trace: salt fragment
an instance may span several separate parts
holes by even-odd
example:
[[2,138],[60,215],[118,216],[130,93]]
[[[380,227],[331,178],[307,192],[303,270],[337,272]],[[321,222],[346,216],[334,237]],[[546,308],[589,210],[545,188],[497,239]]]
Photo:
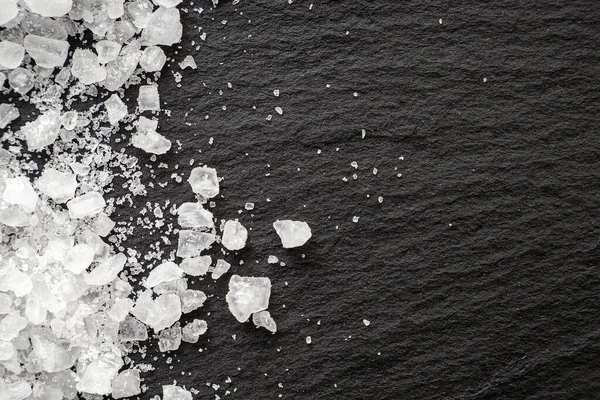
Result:
[[139,87],[138,104],[140,111],[148,111],[146,110],[155,111],[160,111],[160,103],[158,90],[157,86],[153,85],[144,85]]
[[182,258],[199,256],[201,252],[208,249],[215,242],[216,238],[214,234],[189,230],[181,230],[179,233],[177,256]]
[[230,220],[225,223],[223,231],[222,242],[223,246],[229,250],[239,250],[245,247],[246,242],[248,235],[247,229],[243,225],[237,221]]
[[211,275],[211,278],[215,280],[220,278],[223,275],[228,272],[231,266],[232,265],[224,260],[220,259],[216,261],[216,263],[215,267]]
[[270,294],[271,292],[271,282],[269,278],[263,277],[242,277],[238,275],[233,275],[229,282],[229,290],[226,296],[226,300],[231,312],[239,322],[246,322],[253,313],[262,311],[268,308]]
[[211,256],[207,255],[206,256],[192,257],[186,258],[181,262],[180,267],[186,274],[192,276],[196,276],[205,275],[208,271],[209,267],[212,262]]
[[112,398],[117,399],[135,396],[141,393],[140,384],[140,374],[139,370],[135,369],[128,369],[121,372],[118,376],[113,379],[111,384],[112,388]]
[[189,323],[182,328],[182,341],[190,343],[197,343],[200,335],[206,333],[208,327],[206,321],[202,320],[195,319],[190,323]]
[[275,320],[271,316],[269,311],[259,311],[261,312],[254,313],[252,317],[254,325],[258,328],[259,327],[263,327],[273,333],[277,332],[277,326]]
[[287,220],[280,221],[276,221],[273,225],[282,242],[283,248],[290,248],[302,246],[310,239],[312,235],[310,227],[306,222]]
[[48,196],[57,203],[64,203],[73,198],[77,187],[77,182],[76,177],[73,173],[67,172],[62,172],[47,166],[35,185],[40,191]]
[[52,68],[62,66],[66,59],[68,53],[69,45],[67,41],[54,39],[30,34],[24,38],[24,47],[28,54],[33,58],[37,65],[47,68]]
[[169,282],[177,279],[183,277],[183,270],[178,267],[175,263],[171,262],[166,262],[161,264],[152,270],[149,275],[146,281],[145,286],[148,288],[152,288],[164,282]]
[[12,69],[16,68],[20,65],[23,60],[25,52],[24,47],[19,44],[6,40],[2,40],[4,41],[0,41],[0,69]]
[[178,209],[178,222],[180,226],[188,228],[210,228],[214,227],[213,214],[209,211],[204,209],[201,204],[196,202],[197,203],[182,203]]
[[192,171],[188,180],[194,192],[206,198],[211,198],[216,196],[219,192],[219,182],[215,168],[203,167],[195,167]]
[[106,204],[101,194],[95,191],[70,199],[67,203],[67,206],[69,210],[69,216],[72,218],[81,218],[97,214],[103,210]]
[[163,400],[193,400],[191,392],[174,385],[165,385],[167,386],[162,386],[163,390]]
[[189,68],[193,69],[197,69],[197,65],[194,59],[191,55],[189,55],[185,57],[183,61],[179,63],[180,68],[183,69]]

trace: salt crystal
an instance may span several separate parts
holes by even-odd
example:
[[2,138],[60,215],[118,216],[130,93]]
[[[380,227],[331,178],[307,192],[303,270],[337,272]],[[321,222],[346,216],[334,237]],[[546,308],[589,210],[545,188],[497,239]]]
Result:
[[237,221],[230,220],[225,223],[223,231],[222,242],[223,246],[229,250],[239,250],[245,247],[246,242],[248,235],[247,230],[242,224]]
[[279,260],[276,256],[272,255],[269,255],[268,258],[267,262],[270,264],[274,264],[279,262]]
[[72,57],[72,61],[71,74],[80,80],[83,84],[88,85],[105,80],[107,77],[107,69],[99,64],[98,56],[88,49],[76,49]]
[[190,343],[197,343],[199,336],[205,334],[208,328],[206,321],[202,320],[195,319],[190,323],[189,323],[182,328],[182,341]]
[[202,251],[209,249],[216,239],[215,235],[208,233],[186,230],[181,230],[179,233],[179,239],[178,243],[177,256],[182,258],[199,256]]
[[179,63],[180,68],[183,69],[189,68],[193,69],[197,69],[197,65],[194,59],[191,55],[189,55],[185,57],[183,61]]
[[45,17],[60,17],[66,14],[71,10],[72,6],[72,0],[25,0],[25,2],[29,8],[33,12],[41,15]]
[[171,262],[166,262],[161,264],[152,270],[149,275],[146,281],[145,286],[148,288],[152,288],[164,282],[169,282],[182,277],[183,275],[183,270],[178,267],[175,263]]
[[103,210],[106,204],[101,194],[97,192],[93,191],[72,199],[67,202],[67,206],[69,210],[69,216],[72,218],[81,218],[97,214]]
[[124,6],[123,8],[124,1],[122,0],[106,0],[105,4],[106,6],[106,10],[109,17],[109,18],[113,19],[117,19],[121,17],[123,15],[124,11]]
[[137,66],[142,53],[133,45],[129,45],[133,47],[126,46],[121,52],[121,54],[117,59],[106,64],[106,78],[102,83],[107,90],[114,91],[120,89],[133,74]]
[[122,360],[118,356],[109,353],[92,361],[85,369],[80,381],[77,384],[77,390],[80,392],[103,395],[109,395],[112,391],[111,381],[117,376],[119,370],[123,364]]
[[186,258],[181,262],[180,267],[187,275],[193,276],[197,276],[204,275],[207,273],[211,263],[212,263],[212,257],[207,255],[207,256],[192,257]]
[[197,203],[185,203],[181,204],[177,211],[178,215],[178,222],[180,226],[188,228],[210,228],[214,227],[213,214],[209,211],[204,209],[201,204],[196,202]]
[[306,339],[305,338],[307,344],[311,344],[312,343],[312,339],[311,336],[307,336]]
[[370,321],[366,319],[363,319],[363,323],[365,326],[369,326],[370,325]]
[[34,211],[38,200],[38,197],[33,188],[28,178],[20,175],[19,177],[6,179],[5,183],[5,187],[1,198],[8,203],[17,205],[23,208],[24,211],[30,213]]
[[211,278],[215,280],[220,278],[223,275],[228,272],[231,266],[231,264],[230,264],[224,260],[221,259],[217,260],[217,261],[213,271],[211,275]]
[[104,237],[108,235],[112,231],[116,224],[116,223],[109,218],[105,213],[100,213],[96,218],[94,226],[94,231],[100,236]]
[[147,26],[143,29],[141,37],[141,44],[146,46],[157,45],[164,45],[169,46],[180,41],[182,36],[182,26],[180,19],[179,10],[175,8],[166,8],[161,6],[155,11],[153,13],[149,19]]
[[275,111],[280,115],[282,115],[283,111],[281,107],[275,107]]
[[3,275],[0,280],[0,292],[5,292],[12,291],[16,297],[22,297],[28,294],[32,290],[33,286],[32,280],[28,275],[16,268],[14,267],[0,271]]
[[219,182],[215,168],[203,167],[195,167],[192,171],[188,180],[194,192],[206,198],[211,198],[216,196],[219,192]]
[[163,400],[193,400],[191,392],[174,385],[168,385],[162,386],[163,392]]
[[0,105],[0,129],[4,129],[9,124],[20,116],[18,109],[14,105],[5,103]]
[[112,94],[104,103],[107,110],[109,121],[111,125],[115,125],[121,120],[125,118],[128,114],[128,110],[126,105],[122,101],[117,94]]
[[180,294],[181,306],[181,311],[184,313],[188,313],[198,308],[202,307],[207,298],[207,297],[202,291],[189,289]]
[[135,369],[128,369],[121,372],[118,376],[113,379],[111,384],[112,388],[112,398],[117,399],[136,396],[141,393],[140,384],[140,374],[139,370]]
[[280,93],[279,89],[275,89],[273,92],[273,93],[275,97],[279,97]]
[[63,65],[67,56],[69,48],[69,43],[64,40],[60,40],[29,34],[24,39],[24,46],[26,51],[34,60],[38,66],[49,68],[59,67]]
[[113,41],[106,40],[102,40],[97,42],[94,46],[98,55],[98,63],[105,64],[116,59],[118,56],[122,46],[118,43]]
[[254,203],[248,202],[246,203],[245,204],[244,208],[249,211],[254,209],[255,205]]
[[230,311],[239,322],[246,322],[253,313],[262,311],[268,308],[269,300],[271,289],[271,283],[269,278],[263,277],[242,277],[234,274],[229,281],[229,290],[226,296],[226,300],[228,304]]
[[110,284],[123,269],[126,261],[126,255],[119,253],[102,262],[92,270],[89,274],[85,275],[85,282],[91,285],[97,285],[95,286]]
[[138,132],[132,136],[132,145],[145,151],[146,152],[159,155],[167,152],[171,147],[171,142],[162,135],[156,132],[157,121],[150,120],[144,117],[140,117],[138,125]]
[[14,19],[18,15],[19,11],[16,0],[0,0],[0,9],[2,9],[2,13],[0,13],[0,25],[5,25]]
[[84,243],[80,243],[68,250],[62,263],[65,268],[75,274],[79,274],[86,270],[90,266],[94,259],[95,254],[94,249],[90,246]]
[[180,295],[184,291],[188,289],[187,280],[182,277],[169,282],[164,282],[154,287],[153,290],[157,295],[168,294],[175,294]]
[[60,117],[60,121],[63,128],[69,131],[72,131],[77,125],[78,118],[78,114],[77,111],[69,111],[65,113],[63,113]]
[[24,135],[29,150],[34,151],[38,151],[51,144],[55,141],[58,136],[61,123],[60,120],[60,112],[57,110],[51,110],[42,114],[34,121],[26,123],[21,129],[21,131]]
[[113,321],[119,322],[124,321],[127,316],[131,310],[134,304],[132,300],[128,298],[119,298],[115,300],[113,305],[107,314]]
[[0,322],[0,340],[6,341],[10,341],[17,337],[20,331],[24,329],[28,325],[28,320],[22,316],[16,315],[6,315]]
[[20,67],[14,69],[10,71],[8,75],[8,79],[10,87],[18,93],[23,95],[30,91],[33,87],[35,82],[33,74],[28,70]]
[[146,325],[138,320],[132,317],[127,317],[119,324],[119,339],[125,342],[134,341],[144,341],[148,339],[148,335]]
[[44,171],[36,183],[37,188],[43,193],[50,197],[57,203],[64,203],[74,197],[77,186],[77,181],[75,175],[69,172],[62,172],[47,166]]
[[179,296],[175,294],[167,294],[159,296],[156,300],[152,300],[151,295],[148,291],[139,296],[134,307],[130,313],[146,324],[151,326],[156,333],[174,324],[181,316],[181,302]]
[[152,110],[151,111],[160,111],[160,103],[158,90],[157,86],[153,85],[145,85],[139,87],[138,104],[140,111]]
[[283,248],[290,248],[302,246],[310,239],[312,235],[310,227],[306,222],[287,220],[280,221],[276,221],[273,225],[282,242]]
[[18,381],[10,383],[6,382],[0,384],[0,398],[4,400],[23,400],[29,398],[32,393],[32,389],[30,384],[24,381]]
[[20,65],[23,60],[25,52],[24,47],[19,44],[6,40],[0,42],[0,69],[12,69],[16,68]]
[[166,56],[163,50],[156,46],[150,46],[145,48],[141,57],[139,61],[141,67],[147,72],[151,72],[160,71],[163,67],[166,62]]
[[176,350],[180,347],[181,343],[181,329],[178,322],[173,327],[166,329],[162,330],[159,335],[158,339],[159,349],[162,352],[172,351]]
[[263,327],[273,333],[277,332],[277,326],[275,320],[271,316],[269,311],[261,311],[253,314],[252,318],[253,322],[256,327]]

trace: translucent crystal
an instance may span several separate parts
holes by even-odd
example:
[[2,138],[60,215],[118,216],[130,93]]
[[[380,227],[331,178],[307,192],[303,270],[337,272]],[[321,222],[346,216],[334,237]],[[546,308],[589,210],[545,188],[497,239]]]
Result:
[[162,400],[193,400],[191,392],[174,385],[169,385],[165,386],[162,386],[163,392],[163,396]]
[[261,312],[254,313],[252,317],[254,325],[257,327],[263,327],[273,333],[277,332],[277,326],[274,320],[270,315],[269,311],[259,311]]
[[241,225],[242,224],[237,221],[230,220],[225,223],[223,231],[222,240],[223,246],[229,250],[239,250],[245,247],[246,242],[248,235],[246,228]]
[[131,18],[134,24],[138,28],[144,28],[147,26],[153,11],[153,4],[148,0],[136,0],[127,3],[126,7],[127,13]]
[[177,256],[182,258],[199,256],[201,252],[208,249],[214,243],[216,239],[215,235],[209,233],[186,230],[180,230],[178,243]]
[[122,46],[118,43],[113,41],[106,40],[102,40],[95,44],[96,51],[98,55],[98,63],[105,64],[116,59],[120,51]]
[[226,300],[231,312],[239,322],[246,322],[253,313],[268,309],[269,300],[271,289],[271,283],[269,278],[263,277],[242,277],[234,274],[229,281],[229,290],[226,296]]
[[178,322],[173,327],[162,330],[159,335],[159,340],[158,342],[159,346],[159,350],[162,352],[172,351],[176,350],[180,347],[181,343],[182,334],[181,329]]
[[12,291],[16,297],[22,297],[28,294],[32,290],[33,286],[31,278],[26,274],[15,267],[10,267],[4,270],[0,270],[0,291],[5,292]]
[[90,246],[84,243],[80,243],[71,248],[66,254],[63,260],[63,266],[68,270],[75,274],[79,274],[86,270],[90,266],[94,259],[95,253],[94,249]]
[[62,172],[47,166],[44,171],[36,183],[37,188],[43,193],[50,197],[57,203],[63,203],[73,198],[77,187],[77,183],[76,176],[70,172]]
[[8,75],[8,79],[10,87],[18,93],[25,94],[33,88],[34,84],[34,75],[28,70],[20,67],[14,69],[10,71]]
[[23,60],[25,51],[24,47],[16,43],[9,41],[5,40],[0,42],[0,69],[12,69],[16,68],[20,65]]
[[141,39],[141,44],[146,46],[157,45],[164,45],[169,46],[180,41],[182,36],[182,26],[180,19],[179,10],[175,8],[171,8],[159,7],[152,15],[147,22],[147,26],[143,29]]
[[57,338],[56,334],[46,327],[33,328],[30,332],[30,339],[33,350],[29,355],[28,360],[28,369],[32,372],[46,372],[53,373],[65,370],[73,366],[76,359],[76,350],[69,348],[68,343],[64,340]]
[[178,222],[180,226],[188,228],[210,228],[214,227],[213,214],[209,211],[204,209],[200,203],[194,202],[196,203],[182,203],[178,209]]
[[157,86],[153,85],[144,85],[139,87],[138,104],[140,111],[152,110],[151,111],[160,111],[160,103],[158,90]]
[[6,315],[0,322],[0,340],[6,341],[10,341],[18,336],[19,332],[25,328],[28,324],[28,320],[22,316],[16,315]]
[[139,296],[131,313],[133,315],[141,321],[150,326],[157,332],[172,325],[181,318],[181,302],[179,296],[175,294],[167,294],[159,296],[156,300],[152,300],[151,292],[146,292]]
[[100,236],[104,237],[110,234],[114,227],[115,227],[116,223],[109,218],[105,213],[100,213],[96,218],[94,226],[94,231]]
[[310,227],[306,222],[287,220],[283,220],[281,221],[276,221],[273,226],[280,238],[284,248],[290,248],[302,246],[304,244],[309,240],[312,235]]
[[69,45],[67,41],[54,39],[35,35],[27,35],[24,40],[24,47],[28,54],[33,58],[37,65],[47,68],[52,68],[62,66],[66,59],[68,53]]
[[41,115],[34,121],[26,123],[21,129],[24,135],[29,150],[34,151],[40,150],[54,142],[58,136],[61,124],[60,119],[60,112],[57,110],[50,110]]
[[93,191],[77,197],[68,201],[67,206],[69,210],[69,216],[72,218],[81,218],[97,214],[103,210],[106,204],[101,194],[97,192]]
[[97,285],[95,286],[110,284],[123,269],[126,261],[126,255],[119,253],[102,262],[92,270],[89,274],[85,275],[85,282],[90,285]]
[[219,192],[219,182],[215,168],[203,167],[195,167],[192,171],[188,180],[194,192],[206,198],[211,198],[216,196]]
[[2,13],[0,13],[0,25],[5,25],[16,17],[17,17],[18,13],[17,0],[0,0],[0,9],[2,9]]
[[104,103],[107,110],[109,121],[111,125],[116,125],[117,123],[128,115],[128,110],[126,105],[122,101],[117,94],[112,94]]
[[[7,400],[23,400],[29,398],[32,392],[32,389],[30,384],[24,381],[18,381],[10,383],[0,383],[0,399]],[[191,399],[191,397],[188,398]]]
[[179,63],[180,68],[183,69],[189,68],[193,69],[197,69],[197,65],[194,59],[191,55],[189,55],[185,57],[183,61]]
[[279,262],[279,260],[276,256],[272,255],[269,255],[268,258],[267,262],[270,264],[274,264]]
[[175,263],[171,262],[166,262],[159,265],[151,271],[146,281],[145,286],[148,288],[152,288],[164,282],[169,282],[177,279],[183,277],[183,270],[178,267]]
[[131,317],[127,317],[119,324],[119,339],[125,342],[134,341],[144,341],[148,339],[148,335],[146,325],[135,318]]
[[196,276],[205,275],[208,271],[209,267],[212,262],[211,256],[205,255],[207,256],[192,257],[186,258],[181,262],[180,267],[186,274],[192,276]]
[[68,33],[67,29],[68,25],[64,20],[60,19],[56,20],[51,18],[46,18],[34,13],[27,13],[24,17],[20,24],[21,29],[31,35],[36,35],[41,37],[65,41],[68,37]]
[[207,298],[207,297],[203,292],[198,290],[188,289],[180,294],[181,306],[181,311],[184,313],[188,313],[199,308],[203,305]]
[[73,130],[77,125],[78,117],[78,115],[76,111],[69,111],[67,112],[62,114],[60,118],[61,124],[63,128],[69,131]]
[[200,335],[206,333],[208,327],[206,321],[202,320],[195,319],[190,323],[189,323],[182,328],[182,341],[190,343],[197,343]]
[[120,368],[122,367],[123,363],[120,357],[111,353],[107,353],[92,361],[85,370],[81,379],[76,387],[79,392],[104,395],[110,394],[112,391],[112,387],[111,382],[117,375]]
[[153,290],[157,295],[168,294],[179,294],[184,291],[188,288],[187,281],[185,278],[181,278],[168,282],[164,282],[154,287]]
[[230,264],[224,260],[221,259],[217,260],[217,261],[213,271],[211,275],[212,279],[218,279],[223,275],[229,271],[231,264]]
[[115,300],[113,305],[107,314],[111,319],[117,322],[121,322],[126,318],[132,308],[134,303],[131,299],[127,298],[119,298]]
[[33,188],[29,179],[23,176],[6,179],[4,190],[2,194],[2,199],[8,203],[17,205],[23,208],[24,211],[30,213],[34,211],[38,200],[38,197]]
[[132,397],[137,395],[141,393],[140,384],[140,374],[139,370],[135,369],[127,369],[118,374],[119,375],[112,380],[112,398],[117,399],[128,397]]
[[134,48],[126,48],[121,51],[121,55],[115,60],[110,62],[106,65],[106,70],[107,74],[103,84],[106,89],[113,91],[120,89],[131,76],[137,67],[141,52]]
[[0,104],[0,129],[4,129],[9,124],[20,116],[18,109],[14,105],[10,104],[2,103],[4,104]]
[[151,72],[160,71],[163,67],[166,62],[166,56],[163,50],[157,46],[150,46],[145,48],[139,62],[141,67],[147,72]]
[[72,64],[71,71],[72,75],[80,80],[83,84],[88,85],[105,80],[107,77],[107,69],[99,64],[98,56],[93,51],[86,49],[76,49],[72,57]]
[[139,120],[137,133],[132,136],[132,145],[145,151],[146,152],[156,154],[165,154],[171,147],[171,142],[162,135],[156,132],[158,121],[149,119],[142,116]]
[[72,6],[72,0],[25,0],[25,2],[32,11],[45,17],[60,17],[66,14],[71,10]]

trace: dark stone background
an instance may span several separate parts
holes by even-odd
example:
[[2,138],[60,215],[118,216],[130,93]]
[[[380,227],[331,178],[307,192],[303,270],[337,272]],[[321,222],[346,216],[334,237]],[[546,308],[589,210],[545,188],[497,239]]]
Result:
[[[247,248],[227,260],[238,263],[230,271],[242,275],[269,276],[273,283],[270,311],[280,327],[276,336],[234,320],[224,301],[229,273],[214,285],[197,285],[213,295],[203,311],[191,315],[208,319],[209,329],[200,346],[183,344],[170,369],[144,375],[152,388],[143,398],[160,393],[158,386],[174,380],[201,391],[196,399],[221,398],[367,399],[600,399],[599,232],[599,123],[600,7],[596,1],[412,1],[311,1],[299,1],[242,1],[236,7],[225,1],[212,11],[208,1],[198,3],[207,9],[203,14],[184,14],[184,38],[176,59],[193,54],[199,70],[185,70],[181,89],[167,72],[160,81],[161,99],[172,112],[172,119],[161,118],[161,132],[182,142],[181,150],[162,159],[171,165],[179,160],[181,175],[188,178],[190,157],[216,168],[224,180],[214,213],[219,218],[237,218],[251,230]],[[308,221],[315,235],[305,247],[283,250],[270,224],[283,217]],[[185,180],[175,194],[172,185],[151,195],[157,200],[192,201],[192,193]],[[197,25],[209,32],[197,53],[190,41],[200,42]],[[265,263],[270,253],[288,264],[284,267]],[[237,214],[246,201],[256,202],[256,210]],[[206,386],[207,381],[221,385],[217,391]],[[277,105],[285,110],[281,117],[272,110]]]

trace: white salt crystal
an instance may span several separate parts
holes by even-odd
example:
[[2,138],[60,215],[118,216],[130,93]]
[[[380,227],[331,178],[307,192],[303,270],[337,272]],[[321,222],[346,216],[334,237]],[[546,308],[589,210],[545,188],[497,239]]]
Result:
[[81,379],[77,384],[76,387],[79,392],[104,395],[109,395],[112,391],[111,381],[117,376],[119,370],[123,364],[121,358],[113,354],[106,354],[97,359],[93,360],[86,368]]
[[146,281],[145,286],[148,288],[152,288],[164,282],[169,282],[177,279],[183,277],[183,270],[176,265],[175,263],[171,262],[166,262],[159,265],[151,271]]
[[10,311],[12,303],[11,297],[8,295],[4,293],[0,293],[0,314],[6,314]]
[[273,225],[282,242],[283,248],[290,248],[302,246],[304,244],[309,240],[312,235],[310,227],[306,222],[287,220],[283,220],[281,221],[276,221]]
[[182,258],[199,256],[202,251],[209,249],[216,239],[215,235],[209,233],[186,230],[181,230],[179,233],[179,239],[178,243],[177,256]]
[[169,46],[180,41],[182,36],[182,26],[180,19],[179,10],[175,8],[171,8],[159,7],[151,16],[148,21],[147,26],[143,29],[141,37],[141,44],[146,46],[157,45],[164,45]]
[[33,188],[28,178],[20,175],[19,177],[6,179],[5,184],[5,188],[2,195],[3,200],[10,204],[14,204],[22,207],[24,211],[30,213],[34,211],[38,200],[38,197]]
[[369,326],[370,325],[370,321],[366,319],[363,319],[363,323],[365,326]]
[[90,266],[94,259],[95,253],[94,249],[90,246],[84,243],[80,243],[69,249],[64,258],[62,262],[64,267],[75,274],[79,274],[86,270]]
[[24,39],[24,46],[26,51],[34,60],[37,65],[46,68],[52,68],[62,66],[66,59],[68,53],[69,45],[67,41],[63,40],[58,40],[51,38],[34,35],[29,34]]
[[18,381],[10,383],[6,382],[4,383],[0,383],[0,399],[7,400],[23,400],[29,398],[32,393],[32,389],[30,384],[24,381]]
[[159,296],[156,300],[152,300],[150,292],[145,292],[139,296],[134,307],[130,312],[138,319],[153,328],[156,333],[174,324],[181,316],[181,302],[179,296],[175,294],[166,294]]
[[35,13],[39,14],[45,17],[60,17],[66,14],[71,10],[72,6],[72,0],[25,0],[25,2],[30,9]]
[[275,107],[275,111],[280,115],[282,115],[283,111],[281,107]]
[[98,63],[105,64],[116,59],[118,56],[122,46],[118,43],[113,41],[105,40],[97,41],[94,46],[98,55]]
[[229,281],[229,290],[226,296],[226,300],[228,304],[230,311],[239,322],[246,322],[253,313],[268,309],[269,300],[271,289],[271,283],[269,278],[263,277],[242,277],[234,274]]
[[280,93],[279,89],[275,89],[273,92],[274,96],[279,97]]
[[142,52],[137,49],[134,44],[131,44],[122,49],[121,54],[117,59],[106,64],[106,78],[102,83],[107,90],[114,91],[120,89],[133,74],[137,66],[142,53]]
[[28,325],[28,320],[22,316],[16,315],[6,315],[0,322],[0,340],[6,341],[10,341],[17,337],[20,331],[24,329]]
[[145,48],[141,57],[139,61],[141,67],[147,72],[151,72],[160,71],[163,67],[166,62],[166,56],[163,50],[156,46],[150,46]]
[[164,282],[154,287],[153,290],[157,295],[168,294],[176,294],[178,295],[184,291],[188,288],[187,279],[182,277],[169,282]]
[[208,328],[206,321],[202,320],[195,319],[190,323],[189,323],[182,328],[182,341],[190,343],[197,343],[199,336],[205,334]]
[[111,309],[106,314],[114,321],[119,322],[124,321],[127,316],[131,310],[134,304],[132,300],[128,298],[119,298],[115,300],[115,301]]
[[24,47],[16,43],[6,40],[0,42],[0,69],[12,69],[16,68],[20,65],[23,60],[25,52]]
[[267,262],[270,264],[274,264],[279,262],[279,260],[276,256],[272,255],[269,255],[268,258]]
[[60,120],[61,124],[66,130],[71,131],[77,126],[78,117],[78,113],[75,111],[69,111],[65,113],[64,113],[60,116]]
[[254,209],[255,205],[254,203],[248,202],[246,202],[244,207],[246,210],[250,210],[249,211]]
[[140,374],[139,370],[135,369],[128,369],[121,372],[118,376],[113,379],[111,383],[112,389],[112,398],[117,399],[136,396],[141,393],[140,384]]
[[150,120],[144,117],[140,117],[138,124],[138,132],[132,136],[132,145],[145,151],[146,152],[160,155],[166,153],[171,147],[171,142],[162,135],[156,132],[155,130],[157,126],[157,121]]
[[17,17],[19,10],[17,6],[17,0],[0,0],[0,9],[3,11],[0,14],[0,25],[5,25],[16,17]]
[[185,203],[181,204],[177,211],[178,215],[178,222],[180,226],[190,228],[210,228],[214,227],[213,214],[209,211],[204,209],[201,204],[196,202],[197,203]]
[[192,171],[188,180],[194,192],[206,198],[211,198],[216,196],[219,192],[219,182],[215,168],[203,167],[195,167]]
[[72,61],[71,74],[80,80],[83,84],[88,85],[105,80],[107,76],[107,69],[99,64],[98,56],[88,49],[76,49],[72,57]]
[[3,361],[11,359],[15,353],[15,349],[11,342],[0,341],[0,361]]
[[186,274],[192,276],[196,276],[205,275],[208,271],[209,267],[212,262],[211,256],[207,255],[206,256],[192,257],[186,258],[181,262],[180,267]]
[[179,63],[180,68],[183,69],[189,68],[193,69],[197,69],[197,65],[194,59],[191,55],[189,55],[185,57],[183,61]]
[[160,352],[174,351],[180,347],[181,341],[181,329],[178,322],[173,327],[166,329],[162,330],[159,335],[159,342],[158,340],[159,347]]
[[312,339],[311,336],[307,336],[306,338],[306,342],[307,344],[311,344],[312,343]]
[[63,203],[73,198],[77,187],[77,182],[76,177],[73,173],[67,172],[62,172],[47,166],[44,171],[36,183],[37,188],[43,193],[50,197],[57,203]]
[[211,276],[214,280],[218,279],[223,275],[229,271],[231,264],[230,264],[224,260],[221,259],[217,260],[217,261]]
[[116,224],[116,223],[109,218],[105,213],[99,213],[94,224],[94,231],[100,236],[104,237],[108,235],[112,231]]
[[93,191],[72,199],[67,202],[67,206],[69,210],[69,216],[72,218],[81,218],[97,214],[103,210],[106,204],[101,194],[95,191]]
[[20,67],[14,69],[9,72],[8,77],[9,84],[12,89],[21,94],[25,94],[33,88],[35,80],[33,74],[28,70]]
[[42,114],[34,121],[26,123],[21,129],[21,131],[24,135],[29,150],[34,151],[40,150],[54,142],[58,136],[61,123],[60,120],[60,112],[57,110],[51,110]]
[[127,258],[123,253],[119,253],[102,262],[97,266],[88,274],[84,276],[85,282],[91,285],[97,285],[95,286],[110,284],[123,269]]
[[18,110],[14,105],[10,104],[2,103],[4,104],[0,104],[0,129],[3,129],[14,120],[18,118],[20,114]]
[[277,332],[277,326],[275,320],[271,316],[269,311],[259,311],[261,312],[254,313],[252,317],[254,325],[258,328],[259,327],[263,327],[273,333]]
[[126,317],[119,325],[119,339],[125,342],[136,341],[143,341],[147,340],[148,336],[146,325],[138,320],[132,317]]
[[153,85],[144,85],[139,87],[138,104],[140,111],[152,110],[151,111],[160,111],[160,103],[158,90],[157,86]]
[[203,305],[207,298],[207,297],[202,291],[189,289],[180,294],[181,306],[181,311],[184,313],[188,313],[199,308]]
[[247,229],[241,225],[238,221],[230,220],[225,223],[223,231],[222,241],[223,246],[229,250],[239,250],[245,247],[246,241],[248,236]]
[[18,269],[14,267],[10,267],[6,270],[0,272],[4,276],[0,275],[0,291],[5,292],[12,291],[16,297],[22,297],[28,294],[32,290],[33,286],[31,278],[26,274]]
[[106,10],[109,17],[109,18],[114,19],[120,18],[123,14],[124,13],[123,0],[106,0],[105,4],[106,6]]
[[104,103],[107,110],[109,121],[111,125],[115,125],[121,120],[125,118],[128,114],[128,110],[126,105],[122,101],[117,94],[112,94]]
[[168,385],[162,386],[163,392],[163,400],[193,400],[191,392],[174,385]]

